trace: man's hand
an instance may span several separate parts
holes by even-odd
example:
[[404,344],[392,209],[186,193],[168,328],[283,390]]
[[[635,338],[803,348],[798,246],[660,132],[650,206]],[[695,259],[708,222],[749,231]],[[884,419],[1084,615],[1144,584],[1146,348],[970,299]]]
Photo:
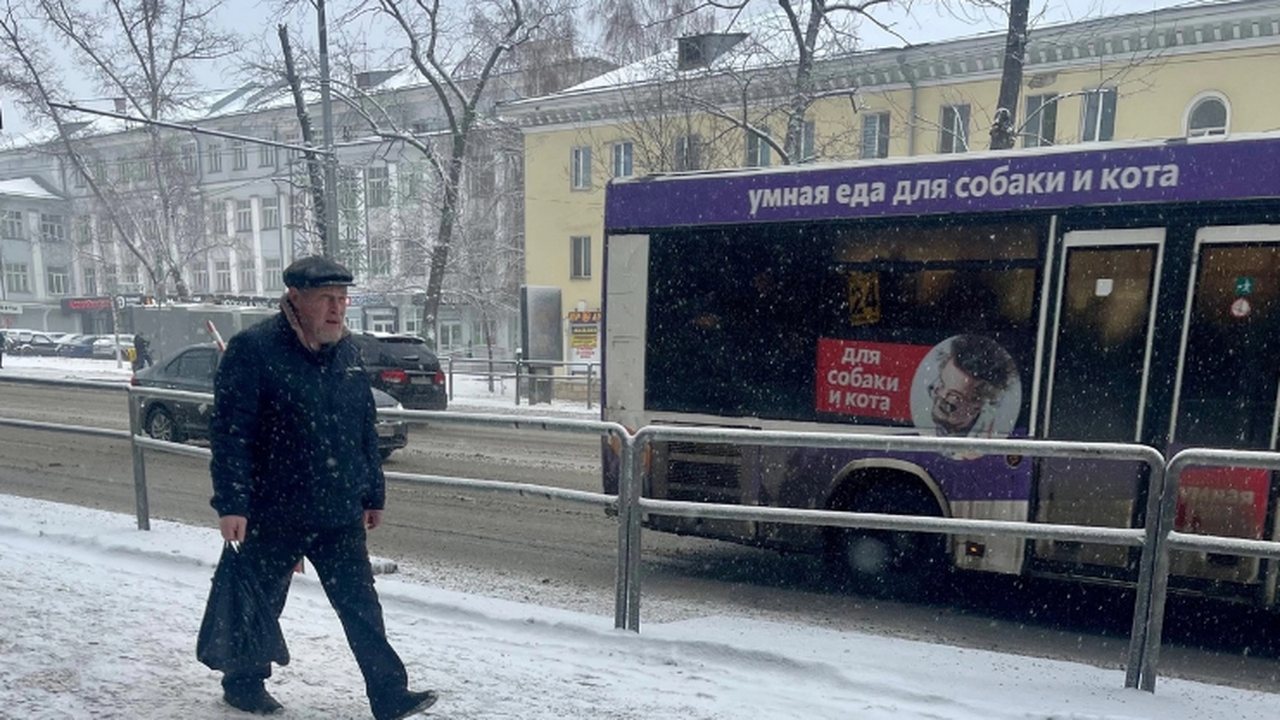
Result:
[[224,541],[237,542],[242,542],[245,540],[247,524],[247,518],[243,516],[233,515],[221,516],[220,523],[220,530]]
[[381,524],[383,512],[382,510],[364,510],[364,522],[366,529],[371,530],[377,528]]

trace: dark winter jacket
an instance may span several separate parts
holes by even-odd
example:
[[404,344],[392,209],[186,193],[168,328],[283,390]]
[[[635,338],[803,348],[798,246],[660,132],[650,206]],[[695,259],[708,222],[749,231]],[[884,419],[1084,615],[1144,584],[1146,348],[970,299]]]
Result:
[[303,528],[329,528],[359,522],[364,510],[384,508],[385,486],[377,445],[376,408],[358,350],[348,337],[314,352],[303,345],[285,312],[235,335],[229,342],[215,378],[215,403],[210,427],[212,456],[211,467],[214,495],[211,504],[220,516],[241,515],[255,521]]

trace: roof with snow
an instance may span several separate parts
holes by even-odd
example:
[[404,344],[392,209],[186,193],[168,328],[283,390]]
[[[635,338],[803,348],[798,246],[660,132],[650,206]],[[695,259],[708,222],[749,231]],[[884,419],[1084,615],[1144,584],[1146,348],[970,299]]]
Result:
[[0,196],[17,197],[29,199],[54,201],[63,199],[61,196],[46,186],[35,177],[29,176],[0,181]]

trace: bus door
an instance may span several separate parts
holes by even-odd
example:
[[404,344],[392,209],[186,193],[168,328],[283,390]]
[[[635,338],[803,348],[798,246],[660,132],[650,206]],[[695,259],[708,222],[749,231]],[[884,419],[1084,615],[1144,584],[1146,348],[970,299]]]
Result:
[[[1136,442],[1142,437],[1159,278],[1165,238],[1164,229],[1077,231],[1066,235],[1057,284],[1056,312],[1049,343],[1043,429],[1044,436],[1053,440]],[[1126,462],[1040,458],[1034,519],[1043,523],[1130,527],[1140,484],[1145,478],[1141,464]],[[1043,540],[1035,542],[1034,556],[1043,561],[1121,569],[1128,566],[1130,553],[1126,547]]]
[[[1257,450],[1276,450],[1277,420],[1277,394],[1280,389],[1280,225],[1201,228],[1196,235],[1194,263],[1183,318],[1182,336],[1170,427],[1171,451],[1191,446]],[[1268,532],[1268,499],[1272,492],[1272,474],[1267,470],[1239,468],[1191,468],[1182,474],[1176,523],[1177,530],[1255,539],[1276,536],[1274,524]],[[1251,584],[1263,581],[1260,559],[1199,552],[1178,552],[1171,557],[1171,573],[1210,581]],[[1265,587],[1268,602],[1275,600],[1274,562]]]

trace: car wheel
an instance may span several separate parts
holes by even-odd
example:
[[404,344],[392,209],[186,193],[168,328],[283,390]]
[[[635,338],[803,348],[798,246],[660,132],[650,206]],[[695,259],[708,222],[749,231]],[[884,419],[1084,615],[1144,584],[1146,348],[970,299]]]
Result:
[[166,407],[158,405],[152,407],[147,414],[145,425],[145,430],[151,438],[168,442],[182,442],[184,438],[177,427],[172,414]]

